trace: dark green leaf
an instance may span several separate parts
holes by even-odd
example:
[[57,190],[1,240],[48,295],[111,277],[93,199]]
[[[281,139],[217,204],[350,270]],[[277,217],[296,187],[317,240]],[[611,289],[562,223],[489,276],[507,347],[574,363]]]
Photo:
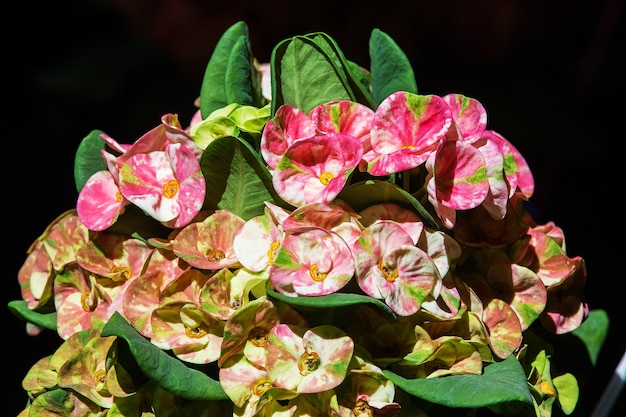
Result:
[[371,65],[371,85],[373,97],[376,107],[387,97],[393,93],[399,91],[405,91],[417,94],[418,90],[413,69],[409,60],[405,54],[390,36],[378,29],[374,29],[371,34],[369,45],[369,50]]
[[585,321],[576,329],[572,333],[582,340],[588,351],[593,365],[595,366],[598,356],[606,338],[609,326],[609,318],[606,311],[600,309],[590,311],[589,315]]
[[449,407],[464,408],[475,408],[491,406],[497,404],[517,402],[525,404],[532,408],[533,404],[531,395],[523,368],[516,358],[512,354],[507,360],[486,365],[482,375],[456,375],[434,378],[406,379],[388,370],[382,371],[390,380],[405,392],[427,401]]
[[57,328],[57,312],[44,313],[40,313],[29,309],[26,301],[22,300],[13,300],[8,303],[8,307],[13,314],[26,321],[56,332]]
[[338,70],[338,74],[342,79],[350,93],[352,100],[373,108],[374,104],[369,88],[369,78],[365,77],[364,72],[360,66],[347,60],[338,45],[332,37],[324,33],[319,32],[306,35],[306,37],[312,40],[324,50],[335,66]]
[[201,158],[201,168],[207,184],[207,194],[205,200],[205,209],[222,209],[230,211],[246,220],[264,213],[266,200],[278,204],[280,200],[273,189],[271,175],[267,169],[260,161],[258,155],[247,142],[234,137],[229,136],[219,138],[210,143],[205,150]]
[[[200,109],[203,120],[215,110],[223,107],[229,104],[226,93],[226,75],[227,69],[231,55],[235,46],[241,37],[248,38],[248,28],[244,21],[239,21],[228,28],[220,38],[216,45],[215,49],[207,65],[204,75],[200,93]],[[229,86],[232,89],[239,86]]]
[[240,36],[233,47],[232,52],[227,63],[224,84],[226,104],[234,103],[251,106],[257,104],[253,93],[252,76],[254,69],[252,65],[252,59],[248,37]]
[[[332,59],[321,47],[311,40],[303,36],[299,36],[284,41],[287,45],[278,45],[279,50],[284,51],[278,63],[273,63],[273,67],[280,66],[278,71],[280,86],[272,91],[277,93],[275,105],[273,102],[273,114],[277,105],[288,104],[307,112],[318,105],[333,100],[354,100],[344,75],[342,80],[341,69],[336,67]],[[279,57],[278,52],[272,57]],[[274,95],[271,99],[274,103]]]
[[147,377],[154,381],[157,385],[169,392],[181,398],[195,400],[219,400],[228,398],[221,386],[220,382],[212,379],[205,374],[189,367],[179,360],[171,356],[151,343],[134,329],[119,313],[115,312],[102,330],[102,336],[116,336],[125,340],[138,365]]
[[270,298],[277,299],[295,307],[300,307],[330,310],[350,306],[369,303],[373,304],[383,311],[390,318],[395,321],[396,317],[395,313],[383,302],[370,296],[352,293],[333,293],[322,296],[302,296],[294,297],[286,296],[268,288],[267,293]]
[[106,170],[107,168],[101,153],[107,143],[99,136],[105,132],[96,129],[91,131],[80,143],[75,156],[74,167],[74,177],[77,190],[80,194],[80,192],[89,178],[95,173],[99,171]]

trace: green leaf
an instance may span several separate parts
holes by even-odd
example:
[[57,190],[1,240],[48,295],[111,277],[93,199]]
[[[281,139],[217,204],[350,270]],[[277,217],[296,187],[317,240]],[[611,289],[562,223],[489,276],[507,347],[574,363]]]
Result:
[[244,36],[240,36],[233,47],[232,52],[228,60],[224,79],[225,99],[227,104],[236,103],[242,105],[247,105],[252,106],[258,104],[258,95],[253,94],[254,88],[252,82],[255,69],[252,64],[252,57],[248,38]]
[[393,93],[399,91],[405,91],[417,94],[418,90],[413,69],[407,56],[390,36],[378,29],[374,29],[371,34],[369,44],[369,50],[371,65],[371,85],[373,97],[376,107],[387,97]]
[[580,339],[585,345],[589,353],[593,365],[595,366],[598,356],[606,338],[608,331],[610,321],[607,312],[601,309],[591,310],[586,320],[576,329],[572,333]]
[[16,316],[26,321],[50,330],[57,331],[57,315],[56,311],[48,313],[39,313],[28,308],[28,303],[23,300],[13,300],[8,303],[9,310]]
[[271,174],[261,162],[258,155],[247,142],[231,136],[226,136],[217,139],[210,143],[205,150],[200,160],[202,172],[206,180],[207,188],[207,194],[205,200],[205,208],[229,210],[246,220],[264,213],[266,200],[281,205],[285,204],[276,194],[272,186]]
[[370,206],[385,202],[390,202],[398,204],[405,207],[413,207],[426,225],[436,230],[440,230],[440,227],[427,210],[412,195],[394,184],[389,182],[377,180],[369,180],[349,185],[343,189],[337,198],[344,200],[356,211],[358,212]]
[[[238,88],[246,88],[246,86],[236,85],[229,85],[226,81],[226,74],[231,56],[234,52],[235,45],[239,42],[241,37],[248,39],[248,28],[244,21],[239,21],[227,29],[217,42],[215,49],[207,65],[204,75],[200,93],[200,109],[202,118],[204,119],[215,110],[223,107],[229,104],[226,92],[227,85],[231,92]],[[230,65],[237,66],[234,62]],[[230,71],[236,71],[234,68]]]
[[347,60],[335,40],[325,33],[317,32],[305,36],[312,40],[324,50],[332,61],[335,67],[339,69],[338,73],[342,80],[349,90],[353,101],[358,102],[372,108],[375,106],[369,89],[369,78],[365,79],[364,71],[356,64]]
[[102,330],[102,337],[116,336],[125,340],[128,344],[129,348],[142,372],[159,386],[169,392],[181,398],[193,400],[219,400],[228,398],[221,386],[220,382],[212,379],[200,371],[189,367],[179,360],[171,356],[151,343],[134,329],[119,313],[115,312]]
[[99,136],[105,132],[95,129],[90,132],[81,142],[78,147],[75,157],[74,166],[74,177],[77,190],[80,194],[80,192],[89,178],[95,173],[107,169],[106,164],[102,156],[101,151],[105,148],[106,142]]
[[574,375],[567,373],[554,378],[553,379],[553,383],[557,391],[557,398],[562,410],[566,415],[570,415],[576,407],[579,396],[579,388],[577,380]]
[[[333,100],[354,100],[344,75],[342,80],[342,70],[336,67],[328,53],[312,40],[304,36],[299,36],[285,40],[277,45],[272,55],[272,66],[274,74],[272,78],[273,84],[280,83],[279,87],[272,89],[272,115],[281,104],[288,104],[307,112],[318,105]],[[274,61],[279,58],[279,62]]]
[[393,312],[384,302],[369,296],[352,293],[333,293],[322,296],[302,296],[294,297],[286,296],[268,288],[267,291],[268,297],[282,301],[294,307],[303,307],[307,309],[323,309],[328,311],[343,307],[347,307],[362,304],[370,303],[376,306],[391,319],[395,321],[397,317]]
[[524,371],[521,365],[512,354],[506,360],[493,363],[484,367],[483,375],[456,375],[434,378],[406,379],[388,370],[383,371],[386,377],[404,391],[421,399],[448,407],[465,408],[474,408],[485,407],[505,403],[521,403],[533,408],[533,402]]

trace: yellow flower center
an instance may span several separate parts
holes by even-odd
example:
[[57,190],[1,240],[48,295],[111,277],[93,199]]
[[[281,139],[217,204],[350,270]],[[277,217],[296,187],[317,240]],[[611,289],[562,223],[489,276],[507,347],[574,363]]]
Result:
[[273,386],[271,381],[268,379],[261,379],[254,385],[253,390],[254,395],[261,397],[265,392]]
[[267,341],[267,334],[266,330],[260,327],[254,327],[248,334],[248,339],[254,346],[259,347],[264,347]]
[[276,254],[277,251],[280,246],[280,243],[274,240],[271,244],[269,249],[267,253],[268,257],[268,262],[270,265],[273,264]]
[[375,415],[374,414],[368,403],[364,400],[362,399],[358,399],[353,410],[355,416],[360,417],[372,417]]
[[96,308],[98,303],[97,301],[97,297],[95,297],[94,293],[90,291],[85,291],[81,296],[81,305],[82,309],[86,312],[91,312],[95,311]]
[[129,267],[125,266],[115,266],[111,269],[111,273],[115,275],[115,276],[119,278],[118,280],[121,281],[121,280],[126,281],[131,278],[132,274],[132,273]]
[[310,342],[307,342],[305,349],[305,353],[302,354],[300,359],[298,362],[298,368],[301,375],[305,376],[312,372],[316,370],[320,367],[321,361],[320,356],[313,349],[313,347]]
[[321,272],[318,267],[317,264],[312,264],[309,269],[310,275],[313,280],[317,282],[321,282],[327,277],[328,273],[324,272]]
[[379,263],[379,268],[384,278],[389,282],[394,282],[397,277],[399,276],[397,268],[398,267],[386,265],[383,261],[382,258]]
[[207,332],[199,327],[193,328],[191,328],[187,326],[185,326],[185,331],[186,335],[190,338],[194,338],[196,339],[201,338],[207,334]]
[[322,173],[319,178],[320,182],[324,185],[328,185],[334,177],[334,175],[330,173],[326,172],[324,173]]
[[164,197],[169,198],[173,198],[177,193],[179,189],[179,185],[178,181],[174,180],[169,180],[163,187],[163,193]]
[[222,250],[216,249],[218,250],[210,249],[209,249],[206,254],[207,259],[211,262],[218,262],[224,259],[225,258],[225,254]]

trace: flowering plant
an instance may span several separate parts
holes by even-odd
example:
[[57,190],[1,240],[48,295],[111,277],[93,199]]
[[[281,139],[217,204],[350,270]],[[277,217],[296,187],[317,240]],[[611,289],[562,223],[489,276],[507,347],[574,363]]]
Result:
[[183,127],[176,114],[165,114],[158,125],[128,145],[96,129],[85,137],[76,152],[74,173],[78,192],[76,207],[58,216],[32,245],[18,275],[23,300],[9,302],[10,309],[25,321],[28,334],[36,335],[45,329],[55,330],[63,341],[53,354],[36,362],[22,382],[29,401],[21,416],[282,416],[465,415],[468,409],[498,414],[550,416],[555,408],[568,415],[574,411],[579,394],[577,377],[554,367],[550,338],[573,332],[585,343],[592,359],[602,342],[602,323],[588,307],[582,294],[587,274],[583,258],[567,256],[563,231],[555,223],[537,224],[526,209],[535,183],[524,157],[503,135],[487,128],[487,113],[479,101],[461,94],[419,95],[412,67],[398,45],[386,33],[374,28],[369,41],[370,69],[349,61],[332,38],[321,32],[286,39],[275,46],[269,63],[260,64],[253,57],[246,24],[238,21],[222,35],[206,68],[194,117]]

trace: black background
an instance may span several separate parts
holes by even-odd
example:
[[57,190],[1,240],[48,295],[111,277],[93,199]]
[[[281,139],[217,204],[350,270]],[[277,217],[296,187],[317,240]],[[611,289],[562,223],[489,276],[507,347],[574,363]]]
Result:
[[[3,8],[3,90],[4,199],[4,246],[9,251],[3,304],[21,297],[16,275],[26,256],[26,249],[58,214],[74,206],[77,195],[73,180],[73,156],[79,141],[93,129],[99,129],[128,144],[158,124],[163,113],[178,113],[183,126],[190,120],[205,66],[221,33],[238,20],[244,20],[249,26],[253,52],[260,61],[268,61],[273,46],[286,37],[322,30],[334,38],[349,59],[368,67],[368,41],[372,28],[379,28],[395,39],[413,63],[420,93],[442,95],[454,92],[479,99],[488,111],[488,127],[504,135],[524,154],[536,179],[536,191],[531,200],[537,222],[552,220],[564,229],[569,256],[581,255],[587,263],[587,301],[592,309],[605,309],[612,323],[595,371],[582,385],[579,412],[590,415],[625,350],[626,324],[623,256],[624,219],[624,109],[625,85],[624,0],[586,2],[525,0],[430,1],[334,2],[323,0],[308,2],[230,0],[226,2],[179,0],[82,1],[12,2]],[[24,323],[2,308],[4,377],[2,415],[17,415],[27,401],[20,382],[30,367],[40,358],[54,352],[60,339],[48,331],[34,338],[25,334]],[[611,416],[623,416],[626,409],[622,395]]]

